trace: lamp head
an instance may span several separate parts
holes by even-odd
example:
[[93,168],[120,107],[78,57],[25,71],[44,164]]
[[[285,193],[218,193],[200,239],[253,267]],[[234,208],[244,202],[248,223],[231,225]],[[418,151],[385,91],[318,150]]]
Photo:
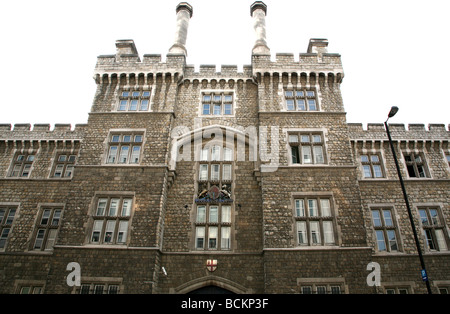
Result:
[[391,118],[392,117],[398,112],[399,108],[395,106],[392,106],[390,111],[388,115],[388,118]]

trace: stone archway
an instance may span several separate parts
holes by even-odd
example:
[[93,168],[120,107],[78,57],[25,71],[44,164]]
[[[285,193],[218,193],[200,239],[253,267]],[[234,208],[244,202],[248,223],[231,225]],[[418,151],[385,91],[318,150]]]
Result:
[[181,285],[174,289],[174,293],[185,294],[240,294],[251,293],[252,291],[234,282],[224,278],[216,276],[205,276],[207,277],[198,278],[185,283]]

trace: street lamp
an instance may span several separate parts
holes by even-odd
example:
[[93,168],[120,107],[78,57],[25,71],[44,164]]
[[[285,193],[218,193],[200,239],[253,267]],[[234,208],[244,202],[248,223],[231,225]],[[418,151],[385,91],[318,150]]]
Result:
[[419,257],[421,263],[422,271],[421,269],[422,278],[425,282],[429,294],[432,294],[429,282],[423,257],[421,249],[414,222],[409,203],[408,198],[402,177],[396,154],[394,148],[387,121],[391,118],[398,112],[399,108],[395,106],[393,106],[390,111],[388,115],[388,119],[384,123],[388,137],[395,163],[402,190],[412,229]]

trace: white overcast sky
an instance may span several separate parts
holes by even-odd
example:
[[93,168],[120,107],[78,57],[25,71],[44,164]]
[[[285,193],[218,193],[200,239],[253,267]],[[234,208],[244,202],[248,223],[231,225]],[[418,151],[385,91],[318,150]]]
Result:
[[[450,124],[450,104],[448,93],[450,89],[450,75],[449,38],[450,24],[448,0],[429,0],[425,2],[416,0],[314,0],[265,0],[268,10],[266,20],[268,44],[274,59],[275,53],[293,53],[297,61],[298,54],[306,52],[310,38],[328,38],[328,52],[341,54],[345,76],[341,87],[348,123],[383,123],[391,106],[398,106],[400,110],[390,123],[422,123],[427,127],[429,123]],[[143,54],[161,54],[164,59],[175,38],[176,15],[175,10],[179,0],[92,0],[86,1],[22,0],[18,1],[1,1],[0,6],[1,47],[0,52],[0,123],[47,123],[52,125],[62,123],[74,125],[86,123],[96,89],[93,74],[98,55],[115,54],[115,40],[132,38],[142,59]],[[187,63],[198,66],[202,64],[234,64],[240,66],[251,64],[251,52],[255,39],[249,7],[255,0],[190,0],[194,13],[189,26],[187,42]]]

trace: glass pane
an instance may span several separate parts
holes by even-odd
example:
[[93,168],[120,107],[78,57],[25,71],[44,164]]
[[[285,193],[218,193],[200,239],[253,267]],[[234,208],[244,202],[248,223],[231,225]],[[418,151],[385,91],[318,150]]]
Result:
[[301,135],[301,142],[304,143],[309,143],[310,141],[310,136],[308,135]]
[[306,110],[305,100],[303,99],[298,99],[297,102],[297,109],[300,111],[302,111]]
[[431,219],[432,224],[435,225],[439,225],[439,221],[438,214],[436,209],[430,209],[429,211]]
[[13,221],[15,214],[16,210],[15,209],[11,209],[9,213],[5,222],[6,225],[11,225]]
[[377,240],[378,250],[381,251],[386,251],[386,245],[384,236],[384,232],[381,230],[376,230],[376,234]]
[[206,206],[198,206],[197,209],[197,215],[196,222],[201,223],[205,223],[206,221]]
[[132,151],[130,163],[136,164],[139,163],[140,153],[141,146],[133,146]]
[[124,217],[130,216],[131,211],[132,199],[124,199],[123,201],[121,215]]
[[120,200],[121,199],[113,198],[115,199],[111,199],[111,201],[108,215],[111,216],[116,216],[117,214],[118,205]]
[[209,213],[209,222],[212,223],[217,223],[218,221],[218,206],[210,206]]
[[294,110],[294,101],[293,99],[290,99],[286,100],[287,111],[288,110]]
[[231,241],[231,228],[229,227],[222,227],[221,230],[221,248],[224,249],[230,249]]
[[105,215],[105,210],[107,202],[107,199],[103,198],[101,199],[99,199],[97,207],[96,216],[101,216]]
[[138,104],[138,100],[131,100],[130,106],[129,110],[132,111],[136,111],[137,109]]
[[307,164],[311,164],[312,163],[311,148],[310,146],[303,146],[302,149],[303,159],[303,163]]
[[324,162],[324,158],[323,153],[322,146],[314,146],[314,163],[317,164],[323,164]]
[[324,232],[324,240],[326,244],[334,244],[334,238],[333,225],[331,221],[325,221],[323,222]]
[[49,232],[47,240],[45,247],[45,250],[52,250],[56,239],[57,230],[55,229],[50,229]]
[[422,209],[420,210],[419,211],[420,216],[422,224],[422,225],[427,226],[429,225],[428,217],[426,211],[427,210]]
[[53,226],[57,226],[59,223],[60,218],[61,214],[61,210],[55,210],[53,216],[51,225]]
[[294,94],[293,91],[285,91],[285,97],[293,97]]
[[214,161],[219,161],[220,159],[220,146],[216,146],[216,145],[212,147],[211,152],[211,160]]
[[379,227],[383,225],[382,224],[379,210],[372,210],[372,213],[373,223],[375,227]]
[[232,105],[230,104],[225,104],[224,107],[224,114],[227,115],[232,115]]
[[217,227],[209,227],[208,234],[209,239],[208,240],[208,247],[211,249],[217,249],[217,245],[218,229]]
[[217,181],[219,180],[220,170],[220,165],[218,164],[212,164],[211,167],[211,180],[213,181]]
[[146,111],[148,110],[149,100],[141,100],[140,110],[142,111]]
[[231,206],[227,205],[222,205],[221,211],[222,209],[222,213],[221,220],[222,218],[222,223],[231,223]]
[[117,110],[122,111],[123,111],[127,110],[127,106],[128,102],[127,100],[121,100],[119,105],[119,109]]
[[117,155],[118,147],[116,146],[111,146],[109,151],[107,163],[115,163]]
[[202,164],[200,165],[199,176],[199,180],[207,180],[208,178],[208,165],[204,164]]
[[230,148],[224,148],[224,161],[232,161],[233,159],[233,150]]
[[379,158],[378,155],[371,155],[371,161],[374,162],[379,162]]
[[305,216],[305,212],[304,201],[303,199],[297,199],[296,201],[295,199],[296,216],[299,217],[303,217]]
[[205,229],[205,228],[206,227],[197,227],[196,230],[196,248],[200,249],[204,248]]
[[223,175],[222,180],[231,180],[231,165],[229,164],[224,164],[223,167]]
[[209,149],[207,148],[203,148],[201,151],[200,156],[200,160],[203,161],[208,161],[208,157]]
[[360,158],[361,158],[361,162],[369,162],[368,156],[366,155],[361,155]]
[[313,99],[308,99],[308,104],[310,112],[311,111],[315,111],[317,110],[316,101]]
[[300,163],[298,147],[296,146],[292,146],[291,148],[292,162],[293,164],[297,164]]
[[381,170],[381,166],[377,165],[373,165],[374,173],[374,174],[376,178],[380,178],[383,177],[382,171]]
[[318,215],[317,200],[315,199],[309,199],[308,202],[309,216],[312,217],[317,217]]
[[107,221],[104,240],[105,243],[109,243],[113,241],[112,240],[114,235],[115,224],[115,221]]
[[394,230],[387,230],[387,234],[389,243],[390,251],[398,251],[397,241],[396,239],[396,235]]
[[210,102],[211,100],[211,95],[204,95],[203,97],[203,101],[206,102]]
[[120,163],[127,163],[128,159],[129,148],[131,148],[128,146],[122,146],[120,151],[119,162]]
[[328,217],[332,216],[331,214],[330,203],[329,199],[320,199],[320,203],[321,209],[322,217]]
[[425,229],[427,230],[424,230],[427,243],[429,249],[431,250],[435,250],[436,248],[434,238],[432,232],[433,231],[429,229]]
[[203,104],[203,109],[202,114],[205,115],[209,115],[210,113],[210,104]]
[[444,236],[443,230],[441,229],[436,229],[435,231],[437,243],[438,245],[438,249],[441,251],[445,251],[448,249],[447,246]]
[[45,229],[39,229],[36,236],[36,239],[34,247],[36,249],[40,249],[42,246],[43,241],[45,234]]
[[391,215],[391,211],[389,210],[383,210],[383,213],[385,226],[393,226],[393,223]]
[[311,223],[310,221],[311,237],[311,243],[314,244],[319,244],[321,243],[321,239],[319,226],[319,222],[317,221],[312,221]]
[[39,224],[43,225],[47,225],[48,223],[51,211],[50,209],[45,209],[43,212],[42,218],[41,219],[41,223]]
[[125,243],[127,238],[128,222],[129,221],[120,221],[119,224],[119,228],[118,232],[117,243]]
[[298,143],[298,135],[292,134],[290,134],[288,138],[289,139],[289,143]]
[[221,105],[215,104],[213,108],[213,114],[216,115],[221,115]]

